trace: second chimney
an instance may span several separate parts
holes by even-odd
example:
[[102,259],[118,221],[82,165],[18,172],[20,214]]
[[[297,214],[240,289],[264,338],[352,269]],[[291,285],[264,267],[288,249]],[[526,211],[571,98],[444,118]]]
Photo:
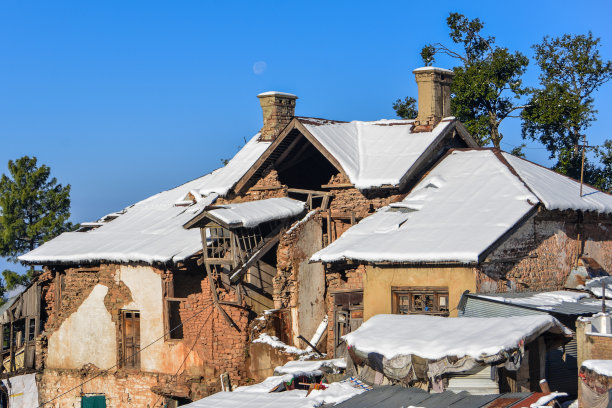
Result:
[[273,141],[291,121],[294,115],[297,96],[292,94],[272,91],[262,93],[256,96],[259,98],[263,113],[263,126],[260,132],[260,141]]
[[434,127],[445,117],[451,116],[450,99],[450,88],[454,76],[454,72],[446,69],[431,67],[424,67],[413,70],[418,87],[418,109],[417,124],[423,126],[429,126]]

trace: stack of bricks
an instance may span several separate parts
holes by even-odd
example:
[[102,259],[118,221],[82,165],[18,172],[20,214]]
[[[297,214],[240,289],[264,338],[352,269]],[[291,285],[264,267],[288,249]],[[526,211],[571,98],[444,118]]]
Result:
[[[213,381],[218,381],[219,375],[228,372],[233,385],[240,384],[246,376],[245,368],[248,341],[249,313],[246,309],[225,304],[221,306],[240,330],[230,325],[214,304],[208,278],[202,281],[202,293],[189,295],[188,300],[181,303],[180,313],[181,319],[184,323],[183,330],[185,344],[191,346],[196,342],[194,349],[205,363],[204,370]],[[219,289],[219,299],[223,302],[235,302],[236,297],[235,293],[229,293]]]

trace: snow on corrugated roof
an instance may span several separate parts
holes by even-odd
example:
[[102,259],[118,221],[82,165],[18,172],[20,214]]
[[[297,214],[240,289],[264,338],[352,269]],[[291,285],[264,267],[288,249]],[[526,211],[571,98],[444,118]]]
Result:
[[[436,360],[448,356],[462,357],[467,356],[480,360],[487,356],[493,356],[501,352],[518,348],[522,339],[527,342],[548,331],[571,336],[571,332],[556,319],[549,315],[479,318],[451,318],[423,315],[395,315],[382,314],[373,316],[356,330],[343,337],[350,346],[363,353],[378,353],[389,359],[402,355],[415,355],[423,358]],[[416,337],[413,333],[420,333]]]
[[302,213],[305,208],[305,203],[300,201],[285,197],[282,197],[241,203],[227,204],[208,211],[209,214],[221,221],[231,226],[239,226],[249,228],[254,227],[262,223],[296,216]]
[[[180,186],[157,194],[128,207],[114,219],[92,230],[84,232],[66,232],[19,258],[22,261],[34,264],[53,263],[86,263],[100,261],[161,263],[182,261],[201,250],[201,238],[198,229],[186,230],[183,225],[206,207],[214,202],[218,195],[224,195],[250,167],[271,143],[258,141],[259,133],[246,144],[226,166]],[[197,202],[190,205],[186,197],[197,190],[206,197],[194,197]]]
[[329,262],[351,259],[376,262],[386,261],[395,262],[450,262],[473,263],[478,261],[481,254],[532,209],[538,200],[527,188],[491,150],[470,150],[466,151],[454,151],[436,166],[402,201],[383,208],[348,230],[336,241],[312,256],[311,260]]
[[612,196],[588,186],[583,186],[583,196],[580,198],[580,183],[570,178],[528,161],[504,152],[503,156],[515,170],[548,210],[570,210],[593,211],[600,213],[612,213]]
[[365,189],[387,185],[399,185],[401,180],[423,154],[442,134],[445,129],[451,125],[452,120],[445,120],[440,123],[430,132],[421,132],[411,133],[414,120],[382,120],[370,122],[355,121],[351,122],[338,122],[307,118],[298,118],[307,129],[340,164],[353,184],[360,189]]

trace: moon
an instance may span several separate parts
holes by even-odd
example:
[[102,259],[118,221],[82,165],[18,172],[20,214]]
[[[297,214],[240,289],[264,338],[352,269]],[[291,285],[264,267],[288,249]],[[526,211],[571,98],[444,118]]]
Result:
[[257,61],[253,66],[253,70],[254,74],[259,75],[263,74],[266,70],[267,69],[267,65],[265,61]]

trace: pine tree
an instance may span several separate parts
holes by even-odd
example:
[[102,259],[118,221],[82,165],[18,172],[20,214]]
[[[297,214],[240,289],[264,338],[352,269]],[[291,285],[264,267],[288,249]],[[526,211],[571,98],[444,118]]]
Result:
[[[45,165],[37,166],[37,159],[24,156],[14,161],[8,160],[8,175],[3,174],[0,180],[0,256],[5,257],[10,261],[16,263],[18,256],[32,250],[63,232],[72,229],[72,224],[67,220],[70,216],[70,185],[64,186],[58,184],[56,178],[50,178],[50,168]],[[28,283],[28,279],[19,278],[20,275],[10,271],[3,272],[7,285]]]

